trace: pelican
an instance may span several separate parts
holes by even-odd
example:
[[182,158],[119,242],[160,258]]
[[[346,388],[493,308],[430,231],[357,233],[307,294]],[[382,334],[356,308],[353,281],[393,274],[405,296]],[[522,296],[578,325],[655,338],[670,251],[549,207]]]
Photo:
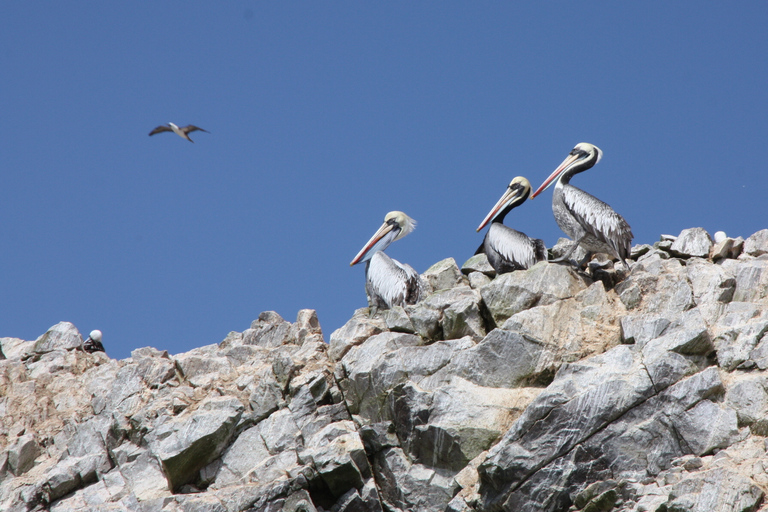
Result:
[[529,181],[523,177],[516,177],[510,183],[506,191],[491,210],[477,229],[478,233],[491,220],[491,225],[482,243],[475,254],[485,252],[491,265],[498,274],[529,268],[538,262],[547,260],[547,251],[543,240],[530,238],[523,233],[503,225],[504,218],[511,210],[525,202],[530,194],[531,188]]
[[379,309],[386,309],[396,306],[403,306],[409,304],[415,304],[420,298],[422,290],[419,274],[409,265],[400,263],[386,255],[383,251],[394,241],[402,238],[415,229],[416,222],[401,211],[392,211],[387,214],[382,225],[350,263],[350,266],[366,261],[366,290],[373,315]]
[[93,330],[89,335],[88,339],[83,343],[83,350],[89,353],[93,353],[99,351],[104,352],[105,350],[101,342],[102,338],[102,332],[99,330]]
[[172,132],[189,141],[194,142],[188,135],[190,132],[197,131],[202,131],[208,133],[208,131],[193,125],[189,125],[182,127],[180,127],[170,121],[167,125],[161,125],[152,130],[149,134],[151,136],[158,133],[165,132]]
[[613,210],[610,206],[589,194],[569,184],[570,179],[576,174],[591,169],[602,157],[602,151],[594,145],[587,143],[578,143],[567,157],[531,196],[531,200],[552,185],[557,177],[552,203],[553,212],[559,227],[575,241],[563,256],[554,261],[565,261],[579,244],[589,252],[580,265],[586,264],[593,252],[607,253],[620,260],[627,266],[626,260],[630,255],[631,243],[633,236],[630,227],[624,218]]

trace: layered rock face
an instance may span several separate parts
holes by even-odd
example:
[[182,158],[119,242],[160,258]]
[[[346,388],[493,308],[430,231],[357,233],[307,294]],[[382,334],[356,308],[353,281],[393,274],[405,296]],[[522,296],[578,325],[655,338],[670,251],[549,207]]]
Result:
[[59,323],[34,342],[0,337],[0,510],[260,512],[489,511],[753,511],[761,508],[768,485],[768,337],[768,229],[743,240],[718,236],[715,244],[703,229],[692,229],[654,244],[634,247],[629,270],[596,260],[585,273],[566,265],[546,263],[497,277],[482,256],[472,258],[460,268],[449,258],[421,275],[430,294],[417,305],[385,311],[373,317],[363,308],[325,341],[314,310],[302,310],[293,324],[272,312],[262,313],[245,332],[232,332],[221,342],[174,356],[152,348],[137,349],[123,361],[81,351],[82,336],[71,323]]

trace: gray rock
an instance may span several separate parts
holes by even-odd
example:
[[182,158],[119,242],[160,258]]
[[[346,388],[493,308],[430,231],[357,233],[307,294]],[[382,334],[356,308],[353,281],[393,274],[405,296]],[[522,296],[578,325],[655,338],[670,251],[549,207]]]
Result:
[[561,369],[556,379],[526,410],[479,467],[482,499],[485,507],[501,506],[509,510],[550,510],[567,508],[572,496],[585,489],[580,482],[604,480],[606,475],[619,475],[639,479],[669,467],[672,459],[692,451],[701,454],[727,446],[739,440],[735,411],[724,408],[707,399],[722,392],[723,386],[715,369],[706,370],[674,384],[659,393],[652,383],[638,354],[628,347],[621,345],[602,355]]
[[264,347],[273,348],[291,342],[291,324],[283,319],[280,315],[273,311],[267,311],[260,314],[258,319],[252,322],[250,329],[243,332],[243,343],[247,345],[256,345]]
[[639,260],[632,268],[630,275],[623,281],[616,286],[615,290],[628,311],[637,310],[645,314],[657,314],[671,318],[682,312],[695,306],[692,288],[685,274],[685,267],[676,259],[662,259],[657,253]]
[[396,306],[381,312],[381,316],[385,323],[388,330],[396,332],[414,333],[415,329],[411,320],[402,306]]
[[143,451],[140,455],[130,462],[120,465],[119,470],[125,482],[130,489],[132,494],[138,499],[143,501],[168,495],[170,491],[169,483],[156,457],[152,456],[148,451]]
[[79,332],[74,325],[68,322],[60,322],[51,328],[44,334],[37,339],[34,346],[34,352],[40,354],[46,353],[56,349],[70,350],[82,346],[82,338]]
[[260,421],[276,411],[284,401],[281,387],[277,382],[270,371],[256,382],[253,391],[249,397],[249,404],[252,411],[253,419],[256,422]]
[[768,311],[755,304],[740,302],[730,302],[726,307],[718,323],[713,342],[717,351],[718,361],[721,367],[730,371],[741,365],[751,367],[757,364],[755,360],[749,359],[754,356],[756,360],[761,361],[762,348],[758,349],[758,345],[768,330]]
[[427,340],[435,340],[442,339],[443,335],[440,322],[443,313],[431,303],[422,302],[415,305],[406,306],[405,310],[410,320],[414,330],[414,333]]
[[541,262],[527,270],[508,273],[497,277],[489,284],[480,289],[481,295],[497,326],[501,325],[511,316],[534,306],[551,304],[559,300],[572,297],[589,286],[592,282],[578,274],[571,266]]
[[412,464],[400,448],[388,448],[374,456],[373,467],[379,487],[380,496],[385,505],[385,510],[436,512],[445,510],[448,503],[459,489],[450,473],[436,471],[421,464]]
[[187,416],[162,425],[165,432],[150,444],[150,448],[160,461],[170,486],[175,490],[197,478],[197,472],[212,460],[220,455],[228,444],[234,428],[243,411],[243,407],[237,399],[226,397],[208,399],[202,402],[198,409]]
[[182,376],[194,387],[200,387],[209,385],[214,381],[233,373],[233,369],[229,360],[225,357],[218,356],[218,345],[209,345],[207,346],[198,348],[182,354],[177,355],[175,359],[176,365]]
[[768,435],[768,392],[766,392],[766,380],[764,376],[758,376],[746,375],[727,388],[724,404],[736,411],[739,425],[748,425],[754,434],[763,436]]
[[678,512],[718,511],[729,512],[756,510],[763,498],[764,492],[747,478],[732,470],[713,469],[708,471],[693,474],[673,486],[666,506],[667,510]]
[[0,359],[24,359],[34,353],[35,342],[22,340],[17,338],[3,337],[0,340]]
[[212,468],[215,480],[210,487],[214,489],[222,488],[240,481],[255,467],[271,455],[261,435],[259,426],[254,426],[242,432],[226,451],[217,466]]
[[416,333],[427,339],[456,339],[466,336],[470,336],[479,341],[485,334],[485,322],[480,311],[481,295],[467,285],[460,285],[454,288],[433,293],[417,305],[407,306],[406,311],[410,317]]
[[674,324],[665,330],[663,334],[644,343],[637,343],[647,361],[653,360],[660,357],[665,357],[665,352],[675,352],[685,355],[709,355],[715,348],[710,337],[707,327],[698,309],[685,311]]
[[35,459],[40,453],[39,447],[33,435],[27,434],[16,439],[14,443],[8,448],[7,462],[10,470],[14,475],[19,476],[31,469],[34,464]]
[[712,245],[712,241],[708,232],[702,228],[691,228],[689,229],[684,229],[670,247],[670,253],[675,256],[686,258],[693,257],[708,258]]
[[343,421],[328,425],[307,440],[307,448],[299,453],[299,459],[303,464],[312,463],[332,494],[337,498],[343,497],[351,488],[362,488],[365,480],[371,476],[371,470],[366,457],[362,441],[351,421]]
[[469,284],[472,289],[478,290],[491,282],[491,278],[483,273],[479,272],[471,272],[468,276]]
[[540,340],[547,345],[535,372],[540,374],[546,372],[553,374],[562,363],[575,361],[590,355],[601,353],[621,342],[620,326],[616,319],[622,317],[625,310],[621,301],[612,293],[607,293],[602,283],[597,281],[571,298],[560,300],[550,305],[534,307],[516,314],[509,318],[503,325],[504,329],[518,332],[532,339]]
[[757,257],[768,253],[768,229],[763,229],[753,234],[744,241],[743,252],[751,256]]
[[516,332],[499,329],[494,329],[479,343],[455,354],[440,368],[429,377],[419,383],[430,390],[450,382],[454,375],[480,386],[498,388],[513,388],[538,380],[541,374],[536,371],[541,367],[541,359],[547,347],[546,343],[522,335]]
[[448,363],[454,354],[474,344],[469,338],[437,342],[426,346],[421,346],[421,339],[413,335],[389,333],[383,333],[369,339],[366,343],[350,351],[342,361],[347,378],[343,384],[345,396],[350,412],[361,415],[373,422],[385,421],[390,419],[385,406],[387,392],[399,384],[411,380],[417,382],[434,373]]
[[736,288],[732,300],[739,302],[746,302],[763,303],[768,296],[768,260],[759,259],[746,261],[736,260],[727,260],[723,261],[722,265],[725,270],[735,275],[736,283]]
[[433,292],[452,288],[460,284],[466,284],[465,279],[462,274],[453,258],[447,258],[434,264],[421,275],[422,279],[426,281]]
[[332,360],[339,362],[349,349],[362,343],[369,338],[386,330],[387,326],[384,320],[380,317],[376,317],[372,318],[368,316],[368,308],[364,308],[356,311],[353,317],[343,326],[332,333],[330,338],[329,347],[329,354]]
[[469,258],[461,267],[461,272],[469,277],[472,273],[477,272],[481,273],[486,276],[492,278],[496,276],[496,272],[490,264],[485,253],[480,253]]

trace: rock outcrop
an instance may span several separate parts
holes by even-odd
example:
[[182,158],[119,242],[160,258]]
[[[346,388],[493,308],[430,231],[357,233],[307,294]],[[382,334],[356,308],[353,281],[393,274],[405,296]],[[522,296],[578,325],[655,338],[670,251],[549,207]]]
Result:
[[244,332],[231,332],[222,342],[173,356],[153,348],[138,349],[122,362],[81,350],[82,336],[72,324],[60,322],[34,342],[0,337],[0,510],[261,512],[490,511],[757,511],[768,489],[768,337],[768,229],[743,240],[710,235],[700,227],[633,249],[629,271],[598,260],[587,273],[549,262],[498,277],[480,254],[459,268],[453,258],[441,261],[421,275],[429,293],[422,302],[373,315],[363,308],[325,341],[315,311],[302,310],[293,324],[273,312],[264,312]]

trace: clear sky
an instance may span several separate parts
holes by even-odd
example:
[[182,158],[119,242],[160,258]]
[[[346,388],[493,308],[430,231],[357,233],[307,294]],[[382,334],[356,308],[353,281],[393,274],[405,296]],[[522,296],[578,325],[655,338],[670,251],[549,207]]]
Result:
[[[768,226],[765,167],[768,133],[768,3],[762,2],[315,2],[49,2],[0,3],[0,335],[33,340],[59,321],[71,321],[84,333],[101,328],[108,354],[119,359],[146,345],[176,353],[222,340],[230,330],[244,331],[261,311],[274,310],[292,322],[300,308],[316,308],[326,339],[365,303],[364,266],[348,264],[391,210],[403,210],[420,223],[414,233],[390,246],[387,253],[421,271],[449,256],[461,264],[474,253],[484,234],[474,231],[513,177],[523,174],[537,188],[577,142],[592,142],[605,152],[601,163],[571,182],[612,205],[631,224],[637,245],[693,226],[745,237]],[[506,224],[553,245],[562,234],[551,215],[551,189],[507,215]],[[212,133],[193,132],[194,145],[170,133],[147,137],[152,128],[168,122],[199,125]]]

